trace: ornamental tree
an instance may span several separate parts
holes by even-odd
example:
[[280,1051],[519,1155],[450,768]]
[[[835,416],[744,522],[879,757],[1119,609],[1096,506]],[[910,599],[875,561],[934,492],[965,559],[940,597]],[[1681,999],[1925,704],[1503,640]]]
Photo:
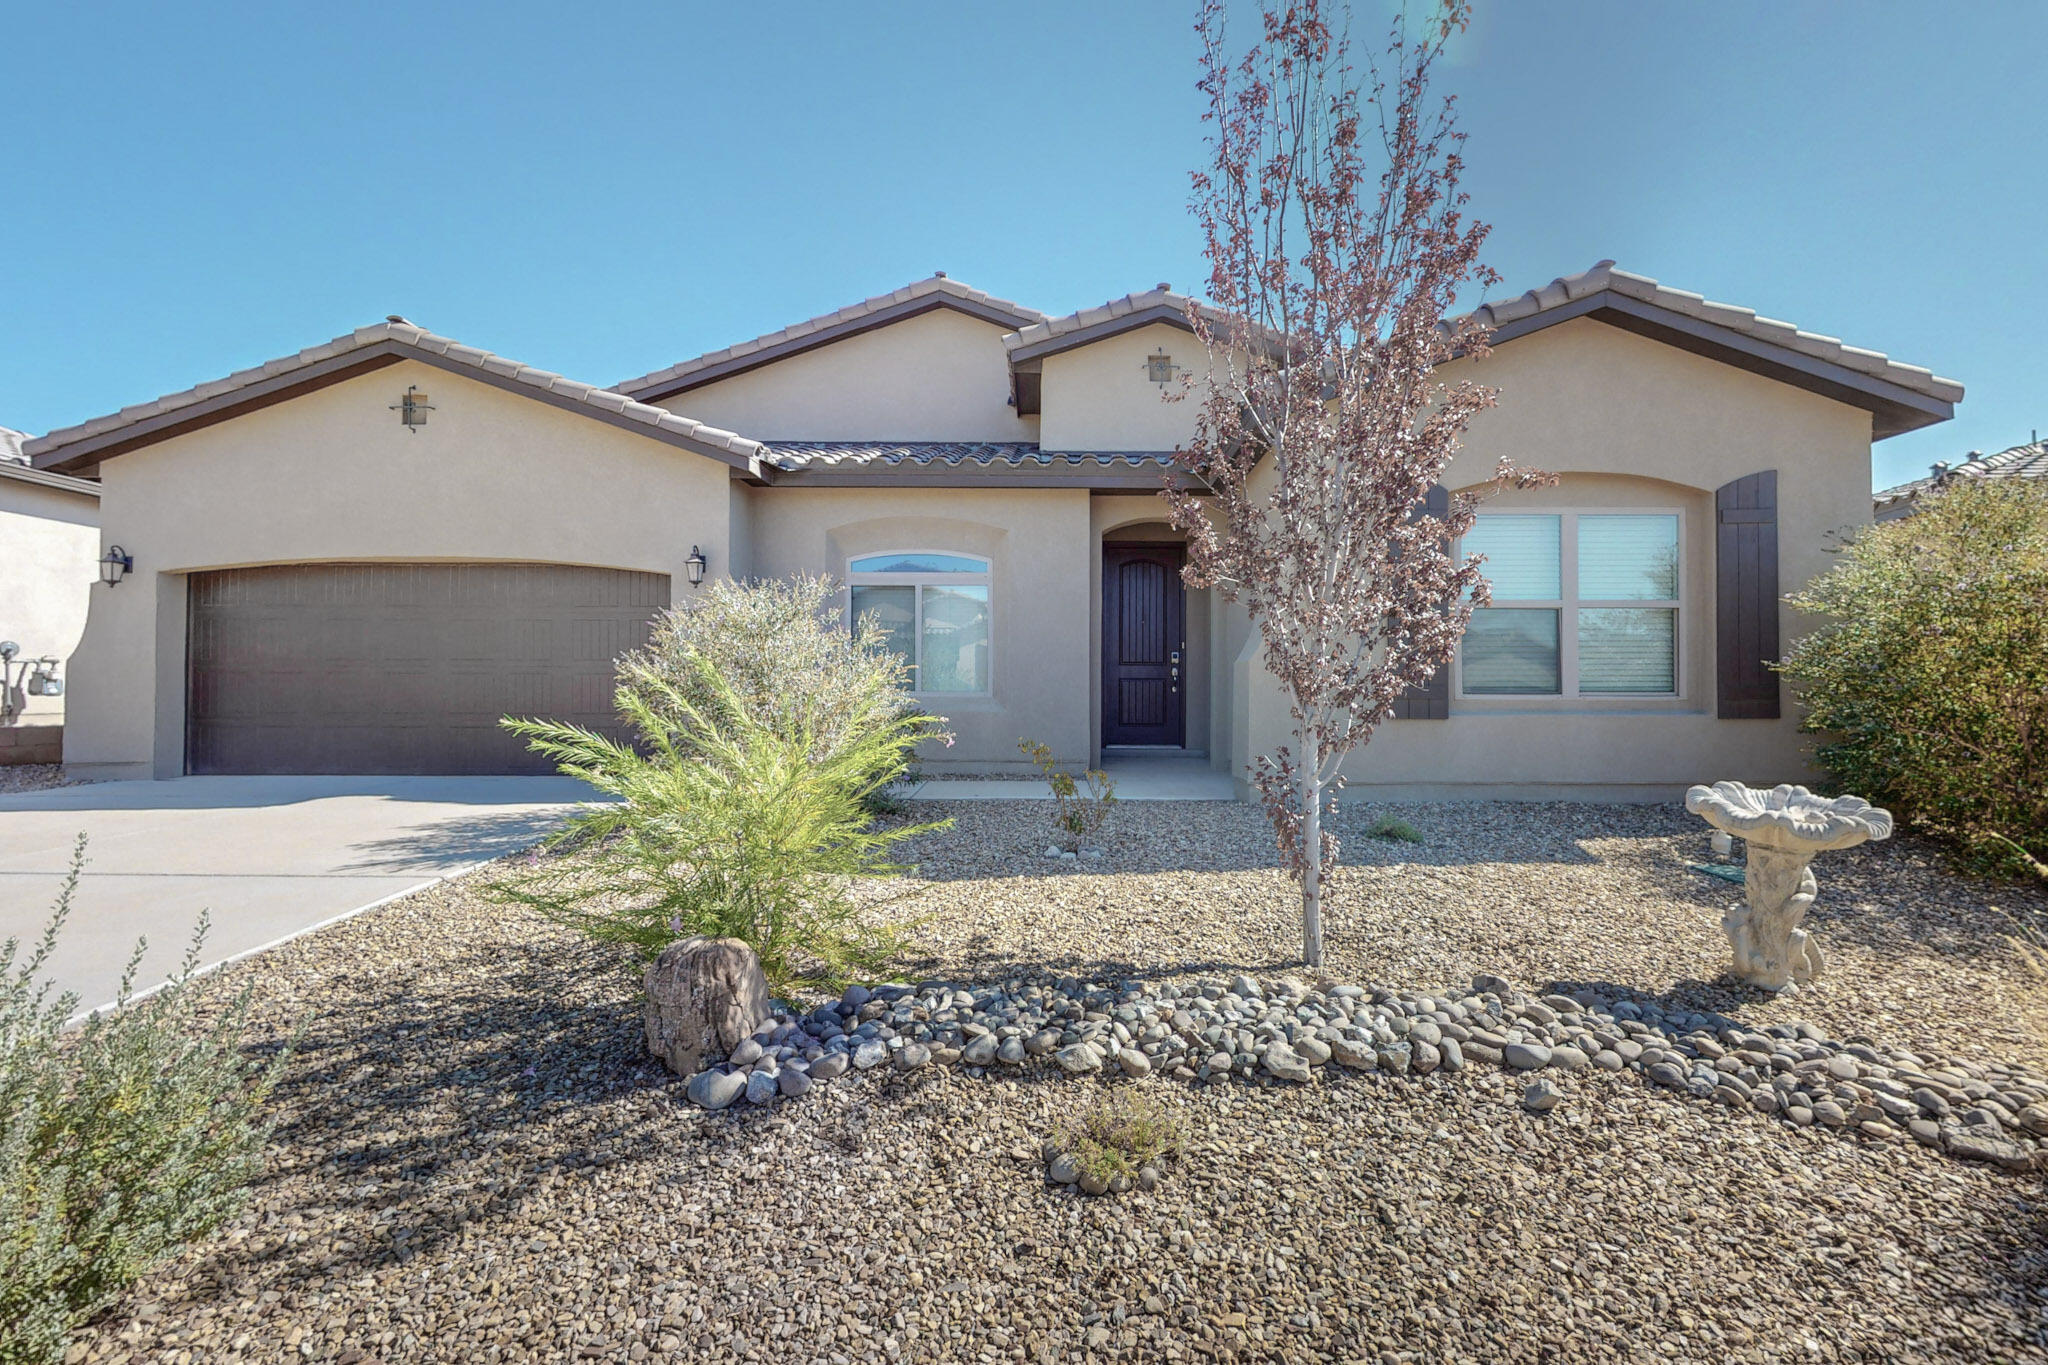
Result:
[[[1452,496],[1440,516],[1419,516],[1474,414],[1494,404],[1494,392],[1465,377],[1447,383],[1439,367],[1487,351],[1484,329],[1449,312],[1462,289],[1499,280],[1478,258],[1489,228],[1466,218],[1454,101],[1430,95],[1431,69],[1470,15],[1466,0],[1435,7],[1416,35],[1398,18],[1384,52],[1358,73],[1325,0],[1266,0],[1257,41],[1234,57],[1226,41],[1224,0],[1204,0],[1199,22],[1211,165],[1193,176],[1192,209],[1203,232],[1211,305],[1190,309],[1190,320],[1209,357],[1207,376],[1188,396],[1201,403],[1196,436],[1176,457],[1181,477],[1167,488],[1172,520],[1188,537],[1186,581],[1245,604],[1292,717],[1288,744],[1255,760],[1250,774],[1274,827],[1283,864],[1301,885],[1305,961],[1323,962],[1322,905],[1338,842],[1327,827],[1346,754],[1365,744],[1405,691],[1447,667],[1474,608],[1490,601],[1477,557],[1453,558],[1451,542],[1471,527],[1477,494]],[[1540,481],[1501,462],[1493,486]]]

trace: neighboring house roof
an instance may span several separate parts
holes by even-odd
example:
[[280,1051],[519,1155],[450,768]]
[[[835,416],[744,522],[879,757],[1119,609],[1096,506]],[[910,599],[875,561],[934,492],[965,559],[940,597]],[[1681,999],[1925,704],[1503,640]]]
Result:
[[571,380],[428,332],[401,318],[394,317],[285,357],[26,441],[24,449],[38,467],[65,470],[87,468],[124,451],[223,420],[400,361],[413,360],[658,439],[757,474],[762,450],[759,443],[588,383]]
[[645,402],[661,399],[868,331],[942,308],[963,313],[1012,330],[1043,319],[1037,310],[994,297],[951,279],[942,272],[904,287],[743,342],[616,384],[615,389]]
[[1495,345],[1575,317],[1586,316],[1872,411],[1874,440],[1949,419],[1965,391],[1960,383],[1828,336],[1802,331],[1792,324],[1760,316],[1751,309],[1715,302],[1615,267],[1612,260],[1603,260],[1587,271],[1561,278],[1509,300],[1481,305],[1470,316],[1489,327]]
[[968,472],[982,486],[1060,486],[1068,483],[1093,487],[1160,487],[1162,473],[1173,468],[1174,454],[1169,451],[1046,451],[1031,442],[769,441],[767,461],[780,476],[777,483],[914,483],[919,472],[945,476]]
[[27,439],[25,433],[11,428],[0,426],[0,462],[19,462],[26,459],[22,452],[23,443]]
[[101,496],[101,486],[98,482],[35,468],[28,463],[0,458],[0,478],[33,484],[91,497],[96,500]]
[[1874,495],[1875,510],[1879,514],[1913,503],[1919,496],[1957,479],[2048,479],[2048,442],[2037,438],[2031,441],[1988,456],[1972,451],[1966,459],[1954,465],[1937,464],[1927,476],[1884,490]]

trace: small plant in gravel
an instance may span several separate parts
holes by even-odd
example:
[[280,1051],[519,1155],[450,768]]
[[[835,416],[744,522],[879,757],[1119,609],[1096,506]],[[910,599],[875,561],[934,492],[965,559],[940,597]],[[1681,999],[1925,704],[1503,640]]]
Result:
[[1056,804],[1054,825],[1069,849],[1076,850],[1095,839],[1116,800],[1113,781],[1102,770],[1084,770],[1079,780],[1063,767],[1050,748],[1042,743],[1025,738],[1019,741],[1019,750],[1037,766],[1046,780]]
[[80,1003],[70,992],[51,999],[43,972],[70,912],[85,854],[81,836],[50,921],[25,961],[15,938],[0,946],[0,1363],[41,1363],[62,1360],[71,1331],[100,1312],[145,1269],[178,1246],[217,1228],[238,1209],[270,1130],[260,1111],[288,1053],[260,1065],[240,1050],[248,992],[209,1022],[202,1018],[190,985],[206,930],[204,917],[176,978],[153,996],[131,1002],[144,944],[128,960],[115,1009],[93,1016],[73,1035],[64,1028]]
[[785,995],[801,985],[833,986],[881,971],[899,950],[898,928],[877,922],[853,893],[854,879],[888,877],[903,870],[888,857],[896,844],[946,823],[883,826],[872,818],[866,804],[902,771],[904,753],[935,726],[885,687],[808,706],[760,708],[747,703],[714,651],[678,655],[675,677],[648,675],[617,693],[620,710],[641,742],[637,747],[569,724],[509,719],[505,724],[562,769],[616,800],[581,808],[545,846],[553,853],[497,882],[493,893],[651,960],[675,938],[693,935],[740,938],[755,950],[772,990]]
[[1100,1091],[1062,1126],[1048,1148],[1048,1178],[1056,1183],[1074,1183],[1090,1194],[1123,1193],[1135,1185],[1150,1189],[1163,1177],[1163,1166],[1182,1152],[1185,1142],[1183,1124],[1158,1095],[1134,1086],[1119,1086]]
[[1423,835],[1411,824],[1401,818],[1388,816],[1380,818],[1365,832],[1367,837],[1387,841],[1417,844],[1424,843]]

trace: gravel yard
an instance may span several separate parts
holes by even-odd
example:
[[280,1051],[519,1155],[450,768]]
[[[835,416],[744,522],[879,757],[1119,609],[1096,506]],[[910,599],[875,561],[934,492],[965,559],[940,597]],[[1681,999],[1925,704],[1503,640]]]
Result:
[[[481,898],[475,878],[438,887],[230,968],[214,991],[251,982],[264,1045],[302,1028],[301,1053],[282,1088],[274,1165],[241,1220],[153,1275],[73,1353],[84,1360],[1025,1360],[1823,1361],[2048,1359],[2048,1193],[2041,1184],[1914,1146],[1824,1133],[1654,1090],[1634,1074],[1560,1075],[1565,1102],[1549,1116],[1523,1112],[1520,1081],[1490,1067],[1420,1078],[1327,1071],[1308,1087],[1148,1082],[1183,1114],[1192,1147],[1160,1190],[1097,1200],[1045,1185],[1039,1141],[1098,1084],[1040,1074],[974,1080],[942,1067],[844,1077],[788,1105],[704,1114],[641,1048],[634,979],[608,953]],[[2041,912],[2039,896],[1941,874],[1925,850],[1901,841],[1819,858],[1815,927],[1830,957],[1822,990],[1793,1002],[1760,1000],[1712,984],[1726,954],[1718,910],[1740,890],[1683,866],[1707,860],[1704,826],[1672,807],[1405,806],[1422,846],[1347,840],[1348,870],[1329,915],[1332,978],[1433,987],[1496,971],[1532,988],[1597,983],[1765,1024],[1802,1016],[1831,1031],[1955,1056],[2039,1062],[2027,977],[2004,942],[2005,915]],[[990,977],[1020,966],[1099,976],[1285,974],[1297,933],[1291,888],[1266,866],[1266,832],[1256,810],[1208,803],[1124,805],[1102,863],[1046,861],[1043,805],[955,802],[956,829],[919,840],[920,875],[893,909],[925,916],[912,976]]]
[[74,785],[74,780],[65,778],[60,764],[18,764],[0,766],[0,794],[22,793]]

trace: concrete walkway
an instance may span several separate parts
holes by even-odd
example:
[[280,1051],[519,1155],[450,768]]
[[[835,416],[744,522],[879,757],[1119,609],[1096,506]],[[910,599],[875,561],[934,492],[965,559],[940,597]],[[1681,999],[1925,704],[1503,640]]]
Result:
[[0,938],[19,937],[25,954],[46,925],[78,834],[88,835],[86,868],[50,969],[60,989],[76,992],[84,1010],[110,1003],[137,937],[149,939],[137,989],[152,987],[177,968],[202,908],[212,913],[202,963],[215,965],[415,890],[537,841],[577,802],[593,795],[583,784],[561,777],[410,778],[250,777],[100,783],[0,796]]
[[[1139,801],[1233,801],[1237,799],[1230,776],[1210,767],[1206,757],[1171,754],[1119,754],[1106,756],[1101,768],[1113,779],[1116,799]],[[1051,799],[1046,782],[1040,778],[932,779],[904,793],[905,799],[938,800],[1006,800]]]

